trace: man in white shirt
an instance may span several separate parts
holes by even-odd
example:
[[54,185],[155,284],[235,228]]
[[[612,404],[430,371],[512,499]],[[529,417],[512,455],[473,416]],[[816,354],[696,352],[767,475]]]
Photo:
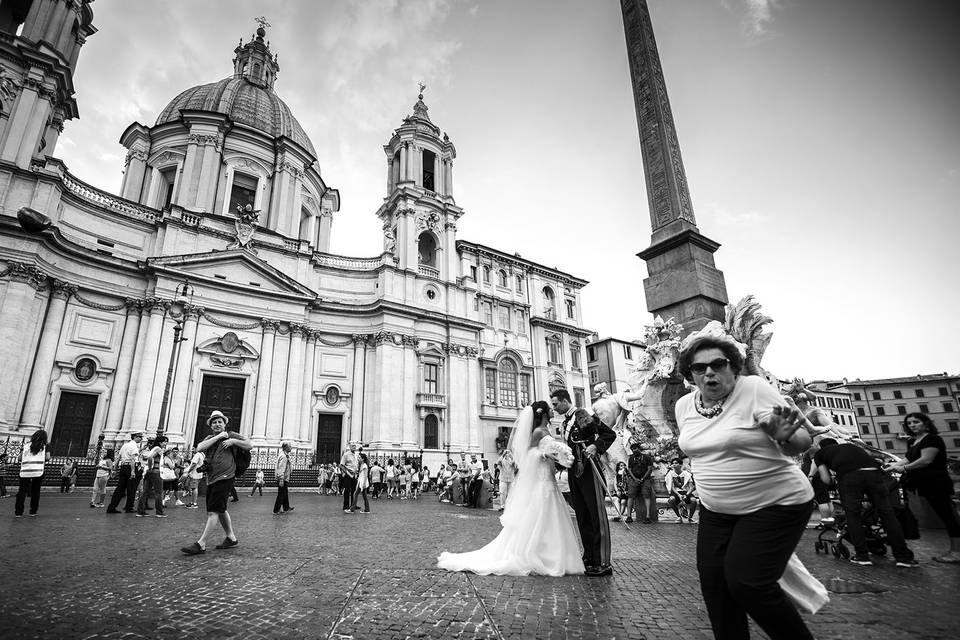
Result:
[[278,456],[275,468],[275,475],[278,487],[278,491],[273,510],[274,515],[279,515],[293,510],[294,508],[289,505],[288,486],[292,472],[292,466],[289,456],[292,447],[289,442],[284,442],[281,446]]
[[516,463],[509,448],[505,448],[500,455],[496,464],[499,469],[499,487],[500,503],[499,510],[503,510],[507,501],[510,489],[515,478],[516,469]]
[[481,497],[483,484],[483,480],[482,476],[484,469],[482,462],[480,462],[475,454],[471,454],[471,461],[469,465],[469,497],[467,506],[473,508],[479,508]]
[[134,500],[137,486],[133,479],[137,471],[136,466],[139,458],[140,444],[143,438],[142,432],[136,431],[130,433],[130,440],[123,445],[118,453],[117,473],[118,483],[112,495],[111,500],[106,512],[111,514],[119,513],[118,506],[121,500],[126,498],[124,512],[133,513]]
[[[694,494],[695,487],[693,477],[689,470],[683,469],[682,462],[678,457],[672,461],[672,469],[665,475],[665,484],[670,495],[668,499],[668,505],[673,509],[677,516],[677,522],[682,524],[685,512],[688,522],[693,523],[693,516],[696,510],[698,502]],[[684,512],[681,511],[681,505],[684,505]]]
[[356,452],[357,444],[351,441],[348,448],[343,454],[340,463],[340,469],[342,473],[340,480],[340,485],[343,491],[343,509],[345,513],[352,513],[356,505],[354,499],[359,467],[359,458]]

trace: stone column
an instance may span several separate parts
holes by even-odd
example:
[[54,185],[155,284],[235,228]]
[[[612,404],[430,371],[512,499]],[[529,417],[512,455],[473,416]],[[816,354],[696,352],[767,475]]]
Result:
[[193,364],[199,320],[205,310],[201,307],[196,307],[189,305],[184,309],[185,321],[181,341],[178,352],[168,407],[166,435],[175,443],[185,442],[185,423],[187,403],[192,382]]
[[332,223],[332,212],[327,209],[322,209],[320,216],[320,221],[317,241],[316,250],[323,253],[329,252],[330,238]]
[[297,323],[290,323],[290,341],[286,380],[284,409],[282,425],[282,437],[284,441],[298,440],[301,429],[301,402],[303,367],[304,335],[308,330],[305,325]]
[[0,368],[0,421],[16,426],[20,413],[20,393],[29,372],[31,336],[39,320],[34,309],[38,297],[46,298],[47,275],[35,267],[24,263],[10,262],[3,275],[9,280],[0,307],[0,353],[4,366]]
[[146,430],[153,427],[147,424],[150,407],[150,402],[154,389],[155,377],[166,308],[165,304],[160,299],[151,299],[144,304],[149,314],[147,325],[147,331],[143,347],[142,356],[139,369],[134,373],[139,377],[132,413],[130,418],[129,427],[135,430]]
[[409,163],[408,144],[403,143],[400,150],[400,159],[399,182],[404,182],[408,180],[408,169]]
[[[149,325],[149,315],[151,306],[158,301],[152,297],[138,302],[141,311],[128,390],[126,396],[122,420],[122,432],[130,432],[134,427],[132,420],[136,396],[141,385],[141,380],[138,374],[142,366]],[[126,440],[126,436],[120,439]]]
[[364,381],[364,376],[366,355],[367,335],[353,335],[354,349],[353,375],[351,385],[351,422],[348,430],[349,436],[347,441],[355,441],[360,440],[363,431],[362,424],[364,412],[364,396],[366,391]]
[[122,425],[123,411],[127,396],[137,343],[137,337],[140,324],[140,302],[132,299],[126,299],[126,320],[111,391],[104,431],[105,442],[115,441]]
[[286,393],[286,380],[290,338],[278,331],[275,341],[274,354],[270,385],[267,421],[267,438],[271,441],[271,445],[278,445],[283,433],[284,404]]
[[266,438],[268,407],[270,392],[275,337],[278,326],[276,322],[263,318],[261,322],[262,328],[262,337],[256,384],[254,419],[252,433],[252,437],[256,439],[262,439]]
[[312,415],[314,371],[315,365],[317,332],[308,329],[306,344],[306,349],[303,372],[303,386],[301,397],[302,401],[299,439],[305,446],[311,444],[313,428]]
[[49,386],[56,353],[59,345],[61,332],[68,300],[77,290],[76,286],[54,279],[51,286],[52,293],[34,361],[21,422],[23,426],[39,428],[44,422],[45,406],[49,393]]

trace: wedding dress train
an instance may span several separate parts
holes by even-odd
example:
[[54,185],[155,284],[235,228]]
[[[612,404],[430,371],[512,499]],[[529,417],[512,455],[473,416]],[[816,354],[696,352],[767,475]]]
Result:
[[553,459],[544,459],[544,446],[550,438],[544,438],[537,447],[528,449],[519,465],[519,471],[500,520],[503,528],[496,538],[480,549],[464,553],[442,552],[439,557],[437,567],[452,571],[468,571],[483,575],[532,575],[558,576],[583,573],[582,548],[566,504],[556,484]]

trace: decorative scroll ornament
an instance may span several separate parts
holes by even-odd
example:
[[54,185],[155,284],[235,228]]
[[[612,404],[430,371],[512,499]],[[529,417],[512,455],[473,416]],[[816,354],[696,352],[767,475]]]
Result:
[[204,317],[212,324],[219,327],[237,330],[250,330],[261,326],[261,322],[259,320],[250,322],[233,322],[217,318],[206,313],[204,313]]
[[241,359],[228,358],[217,356],[211,356],[210,359],[212,364],[219,367],[239,369],[242,365],[243,360]]
[[422,231],[428,229],[435,232],[439,232],[441,221],[440,215],[434,212],[419,215],[417,222],[417,228]]
[[20,86],[15,79],[8,75],[6,69],[0,66],[0,99],[5,100],[5,101],[14,99],[20,91]]
[[226,248],[230,249],[245,248],[252,238],[255,232],[259,220],[260,210],[255,210],[252,205],[248,204],[244,206],[237,204],[237,219],[235,222],[236,235],[235,240]]

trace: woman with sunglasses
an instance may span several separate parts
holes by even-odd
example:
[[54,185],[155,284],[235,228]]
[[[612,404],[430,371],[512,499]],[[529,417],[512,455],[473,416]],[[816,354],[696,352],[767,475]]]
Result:
[[697,560],[701,589],[715,637],[724,640],[749,639],[748,615],[774,640],[813,638],[794,605],[777,584],[809,520],[813,492],[809,482],[792,458],[806,450],[812,442],[801,413],[760,376],[740,376],[746,358],[741,345],[723,331],[716,322],[685,339],[679,358],[679,371],[696,389],[676,402],[676,417],[680,431],[678,444],[691,461],[701,503],[697,545]]

